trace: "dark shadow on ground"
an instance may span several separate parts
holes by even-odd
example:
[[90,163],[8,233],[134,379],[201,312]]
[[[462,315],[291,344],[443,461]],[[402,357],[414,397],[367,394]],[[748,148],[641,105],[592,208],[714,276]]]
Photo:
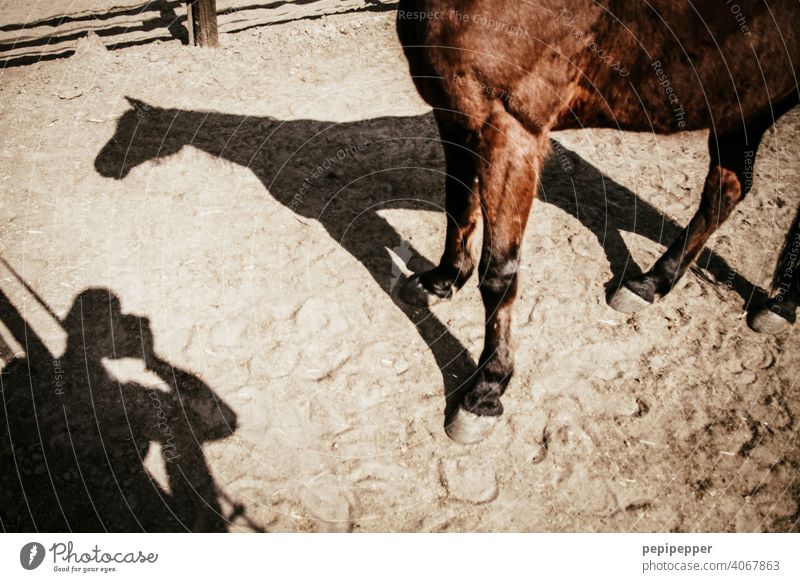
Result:
[[[185,10],[179,15],[175,10],[180,10],[184,3],[179,0],[156,0],[132,7],[118,8],[100,12],[58,16],[38,21],[0,26],[0,31],[22,31],[39,27],[51,27],[55,29],[51,34],[44,36],[28,37],[22,36],[13,42],[0,43],[0,68],[8,68],[68,57],[76,52],[73,45],[58,50],[61,43],[71,43],[93,32],[103,39],[111,40],[103,43],[110,51],[159,41],[178,40],[184,44],[188,44],[188,31],[185,26],[186,18]],[[113,42],[113,36],[134,32],[143,33],[162,30],[164,34],[137,40]],[[3,58],[2,52],[30,47],[30,52]],[[134,24],[110,23],[104,26],[103,21],[129,16]],[[85,26],[60,33],[57,27],[76,23],[85,23]],[[52,52],[43,52],[43,47],[54,47]]]
[[[226,438],[236,430],[236,414],[200,378],[161,359],[156,353],[148,319],[122,312],[119,300],[109,289],[91,288],[79,293],[62,325],[68,337],[65,353],[54,357],[7,296],[0,290],[0,321],[25,350],[25,356],[12,359],[0,373],[2,409],[0,416],[0,527],[6,532],[135,532],[226,531],[233,515],[224,515],[219,501],[225,494],[213,480],[201,446],[206,442]],[[160,387],[120,381],[109,373],[105,362],[123,358],[141,359],[149,373],[160,380]],[[146,455],[158,455],[164,470],[160,483],[143,465]],[[242,514],[244,508],[234,505],[234,513]]]
[[[307,20],[317,20],[327,16],[358,13],[365,12],[384,12],[396,10],[398,3],[384,3],[374,0],[367,0],[367,5],[346,10],[338,11],[330,13],[311,14],[295,18],[284,19],[261,23],[250,24],[234,29],[225,32],[231,34],[237,33],[253,29],[278,25],[296,21]],[[320,0],[301,0],[293,2],[277,2],[273,4],[279,5],[288,3],[299,4],[310,4]],[[247,9],[260,8],[264,8],[264,6],[255,5],[246,7]]]
[[[158,41],[178,40],[185,45],[189,43],[184,0],[154,0],[136,6],[119,8],[98,12],[59,16],[25,23],[13,23],[0,26],[0,32],[24,31],[41,27],[50,27],[55,29],[52,34],[29,37],[22,36],[13,42],[0,43],[0,69],[28,65],[39,62],[69,57],[75,53],[73,45],[59,49],[60,43],[71,43],[93,32],[103,39],[107,49],[114,50],[149,44]],[[237,14],[242,16],[243,23],[241,27],[224,31],[228,35],[252,29],[278,25],[298,20],[315,20],[334,14],[347,14],[361,12],[382,12],[396,10],[397,3],[382,3],[375,0],[368,0],[365,6],[338,12],[314,14],[299,17],[266,22],[247,23],[247,13],[256,10],[280,8],[285,5],[310,5],[322,0],[295,0],[263,3],[218,10],[219,15]],[[113,41],[114,36],[133,32],[145,33],[158,31],[165,33],[150,37],[125,41]],[[81,28],[60,32],[57,27],[75,23],[86,24]],[[31,52],[5,57],[1,53],[30,47]],[[109,23],[104,26],[102,22],[117,19],[123,17],[130,17],[132,24]],[[52,52],[44,52],[43,47],[52,47]]]
[[[344,123],[309,120],[285,121],[208,112],[158,108],[132,100],[132,108],[118,120],[116,133],[95,158],[95,169],[103,176],[122,180],[130,170],[150,160],[167,158],[188,145],[252,170],[274,199],[300,216],[318,221],[337,242],[368,270],[374,281],[415,326],[430,349],[441,372],[447,404],[453,405],[475,371],[475,362],[461,343],[429,309],[408,306],[397,298],[397,271],[387,249],[413,257],[410,267],[417,272],[433,266],[414,248],[413,241],[405,241],[377,211],[393,208],[443,211],[444,162],[438,131],[432,114],[404,117],[387,117]],[[597,238],[607,254],[616,281],[639,272],[619,232],[632,229],[656,242],[668,243],[678,234],[679,225],[570,151],[573,169],[567,175],[554,160],[544,173],[543,200],[577,217]],[[729,281],[732,270],[723,259],[707,251],[701,259],[718,281]],[[746,301],[757,291],[751,284],[737,274],[734,287]],[[235,192],[219,192],[219,196],[236,205]],[[472,315],[478,322],[483,316],[477,312]]]
[[[553,156],[545,166],[539,199],[555,206],[574,216],[594,235],[606,254],[613,276],[605,285],[607,294],[613,293],[625,279],[643,274],[641,268],[632,258],[620,232],[634,232],[666,247],[677,239],[683,227],[628,189],[606,176],[602,172],[575,153],[555,142],[554,150],[563,155],[563,159]],[[690,270],[707,282],[726,285],[740,295],[745,309],[763,304],[769,297],[766,292],[748,281],[734,270],[716,253],[705,247]]]

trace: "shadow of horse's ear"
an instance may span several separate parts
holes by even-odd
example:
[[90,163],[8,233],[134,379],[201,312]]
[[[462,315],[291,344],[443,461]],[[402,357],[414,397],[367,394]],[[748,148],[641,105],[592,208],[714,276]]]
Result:
[[143,101],[127,96],[125,98],[134,110],[138,112],[146,112],[153,108],[152,106]]

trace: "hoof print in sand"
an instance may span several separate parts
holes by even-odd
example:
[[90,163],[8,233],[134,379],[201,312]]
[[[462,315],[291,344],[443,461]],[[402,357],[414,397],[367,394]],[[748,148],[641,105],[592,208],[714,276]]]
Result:
[[483,504],[491,502],[497,498],[499,490],[494,470],[482,461],[478,461],[469,457],[443,460],[440,466],[440,478],[449,498],[474,504]]

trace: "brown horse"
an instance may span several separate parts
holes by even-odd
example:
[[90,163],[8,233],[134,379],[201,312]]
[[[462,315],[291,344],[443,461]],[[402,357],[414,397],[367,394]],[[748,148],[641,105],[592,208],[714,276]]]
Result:
[[[500,399],[509,384],[514,365],[511,325],[521,241],[549,145],[550,130],[586,127],[602,127],[663,133],[708,129],[711,162],[697,214],[649,272],[626,280],[608,299],[613,308],[628,313],[650,304],[671,290],[714,232],[751,188],[754,157],[764,132],[799,100],[800,40],[794,29],[800,18],[800,4],[792,0],[739,0],[735,7],[722,3],[707,4],[660,0],[639,3],[628,0],[590,0],[519,2],[479,0],[400,0],[397,22],[398,31],[418,92],[433,108],[445,149],[447,230],[444,253],[438,266],[407,281],[401,292],[405,302],[426,303],[451,296],[471,275],[476,264],[471,249],[479,214],[484,222],[479,285],[485,308],[485,341],[477,376],[447,426],[448,435],[460,442],[474,442],[489,433],[504,410]],[[777,274],[778,294],[751,315],[750,324],[757,331],[774,332],[794,321],[800,286],[795,260],[800,249],[800,233],[789,237]]]

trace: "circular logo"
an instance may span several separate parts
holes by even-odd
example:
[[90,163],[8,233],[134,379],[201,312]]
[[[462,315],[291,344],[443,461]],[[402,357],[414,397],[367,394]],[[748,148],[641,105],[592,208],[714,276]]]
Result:
[[42,544],[35,542],[30,542],[23,546],[20,552],[20,562],[23,568],[27,570],[33,570],[40,566],[45,557],[45,549]]

